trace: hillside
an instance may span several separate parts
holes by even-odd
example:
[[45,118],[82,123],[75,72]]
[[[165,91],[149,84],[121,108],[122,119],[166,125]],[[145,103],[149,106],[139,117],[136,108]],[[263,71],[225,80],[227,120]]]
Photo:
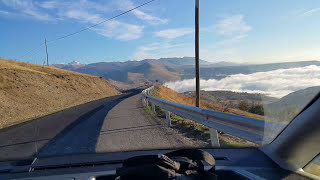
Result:
[[0,59],[0,128],[1,128],[34,118],[55,112],[69,107],[88,102],[93,100],[115,95],[120,94],[115,88],[102,77],[95,76],[77,73],[77,72],[68,71],[46,66],[42,66],[29,63]]
[[70,65],[66,65],[63,67],[54,65],[59,68],[71,70],[82,73],[95,75],[103,77],[108,80],[112,80],[113,84],[120,88],[126,87],[134,87],[138,86],[143,85],[144,82],[156,82],[157,79],[160,82],[173,81],[180,80],[181,73],[176,71],[174,67],[151,61],[139,61],[117,62],[107,62],[95,63],[84,66],[79,67],[72,69]]
[[[195,100],[196,99],[191,96],[179,93],[163,86],[157,85],[156,87],[155,85],[155,90],[152,95],[159,98],[170,101],[178,103],[183,104],[194,106],[195,106]],[[224,112],[242,116],[250,117],[259,119],[263,119],[263,116],[251,113],[234,108],[227,108],[222,104],[211,103],[211,102],[205,100],[201,100],[200,107],[206,109]]]
[[[218,104],[221,103],[228,104],[229,107],[238,108],[239,103],[242,101],[246,102],[249,104],[263,104],[263,105],[278,101],[278,99],[273,97],[270,97],[266,95],[257,93],[238,92],[228,91],[207,91],[201,90],[203,91],[200,91],[200,98],[209,102]],[[195,92],[193,91],[189,91],[184,93],[184,94],[189,95],[194,97],[195,96]]]

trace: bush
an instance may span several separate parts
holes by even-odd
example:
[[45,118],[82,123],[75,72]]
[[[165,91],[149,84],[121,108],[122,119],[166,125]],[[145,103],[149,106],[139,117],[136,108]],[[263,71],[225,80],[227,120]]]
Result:
[[256,114],[260,115],[264,115],[264,109],[263,105],[259,104],[254,104],[253,102],[250,106],[246,101],[241,101],[240,103],[239,101],[238,108],[241,110]]
[[252,105],[248,111],[252,113],[260,115],[264,115],[264,109],[263,105],[259,104],[252,104]]

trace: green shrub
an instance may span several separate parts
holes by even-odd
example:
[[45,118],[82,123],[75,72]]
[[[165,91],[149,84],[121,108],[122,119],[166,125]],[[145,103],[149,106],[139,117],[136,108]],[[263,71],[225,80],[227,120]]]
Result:
[[252,105],[249,110],[249,112],[260,115],[264,115],[264,109],[263,105],[259,104],[252,104]]

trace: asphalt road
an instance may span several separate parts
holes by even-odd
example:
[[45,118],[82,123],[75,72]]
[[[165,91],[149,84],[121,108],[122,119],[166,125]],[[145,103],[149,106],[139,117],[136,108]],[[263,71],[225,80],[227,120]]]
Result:
[[106,98],[77,106],[40,118],[14,126],[0,130],[0,161],[20,159],[35,157],[42,157],[72,154],[78,154],[99,153],[153,149],[169,149],[183,147],[189,147],[202,146],[202,143],[185,137],[177,131],[167,127],[165,122],[147,114],[143,108],[141,100],[140,90],[134,90],[124,93],[126,94]]

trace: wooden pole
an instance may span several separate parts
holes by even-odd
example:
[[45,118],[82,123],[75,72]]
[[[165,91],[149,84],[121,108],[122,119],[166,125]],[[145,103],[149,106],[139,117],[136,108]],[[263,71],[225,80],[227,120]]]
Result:
[[47,66],[49,66],[48,54],[47,43],[46,39],[45,40],[46,53],[47,61]]
[[199,0],[195,0],[195,66],[196,84],[196,107],[200,107],[200,75],[199,58]]

